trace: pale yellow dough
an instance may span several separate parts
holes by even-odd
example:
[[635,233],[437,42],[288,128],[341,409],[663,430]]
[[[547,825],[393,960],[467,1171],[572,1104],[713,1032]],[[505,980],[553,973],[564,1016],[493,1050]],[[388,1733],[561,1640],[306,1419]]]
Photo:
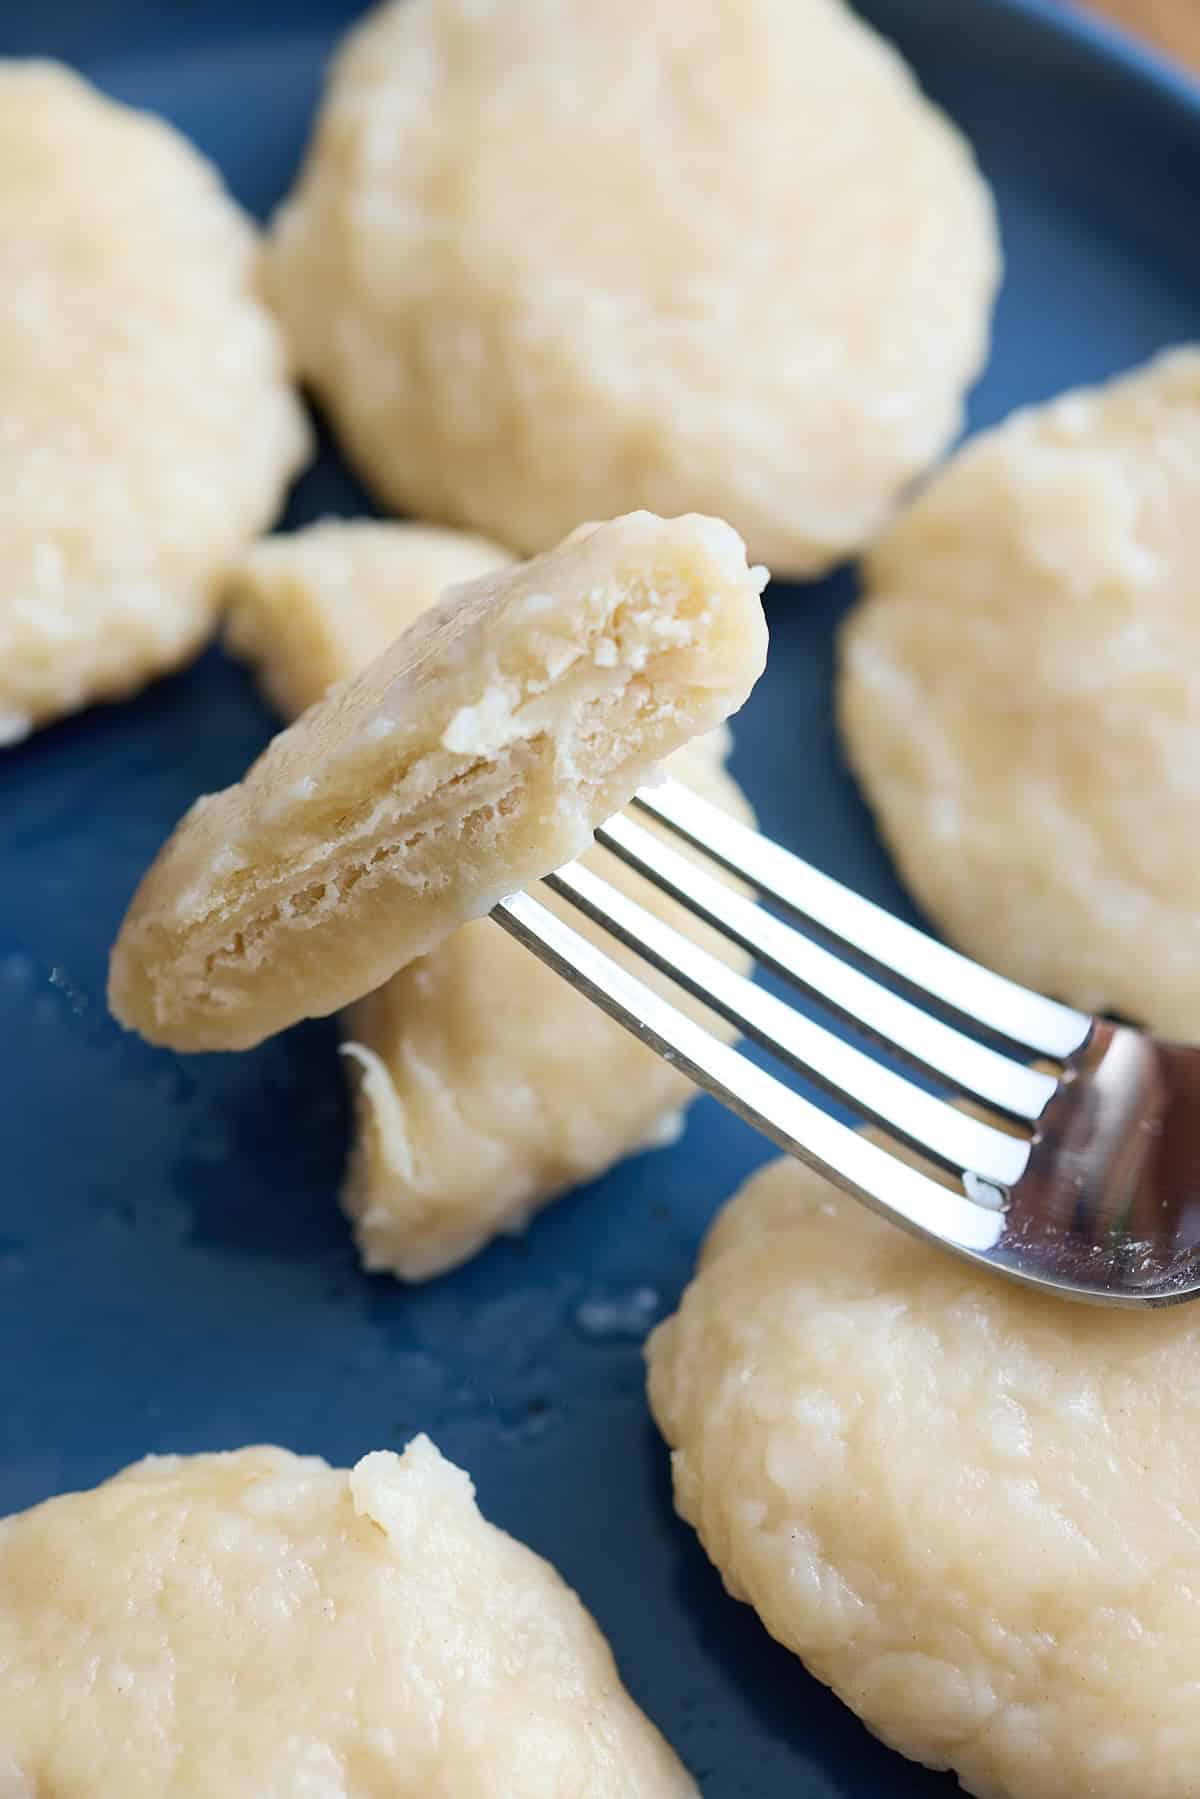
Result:
[[1111,1009],[1187,1041],[1200,1035],[1200,348],[1167,354],[1121,380],[1019,413],[962,451],[876,546],[866,566],[866,598],[847,623],[842,642],[839,708],[847,749],[901,870],[921,904],[958,944],[990,966],[1087,1009]]
[[[632,1151],[673,1137],[694,1087],[488,921],[469,923],[349,1010],[345,1019],[357,1114],[357,1134],[343,1196],[367,1266],[422,1280],[467,1259],[497,1232],[522,1229],[532,1211]],[[228,643],[255,664],[266,693],[285,712],[300,711],[333,682],[351,675],[437,599],[445,582],[478,573],[504,554],[476,537],[411,524],[332,520],[252,546],[231,574]],[[752,815],[736,783],[721,767],[729,742],[725,728],[687,744],[667,761],[668,771],[747,821]],[[592,850],[588,865],[698,937],[699,927],[611,858]],[[600,934],[543,890],[541,897],[596,941]],[[647,980],[653,976],[610,942],[605,946]]]
[[194,653],[214,624],[223,559],[271,522],[289,480],[307,456],[310,436],[288,376],[279,330],[255,294],[257,236],[206,160],[165,122],[111,102],[67,69],[42,62],[0,62],[0,742],[15,742],[35,727],[93,701],[121,697]]
[[[696,1087],[489,922],[470,923],[346,1012],[346,1053],[356,1068],[357,1135],[342,1196],[366,1267],[418,1281],[469,1259],[497,1233],[519,1233],[536,1210],[630,1154],[675,1140]],[[734,778],[721,766],[724,732],[698,739],[668,759],[666,772],[748,823],[753,815]],[[606,853],[595,849],[584,859],[594,871],[713,952],[747,970],[749,961]],[[561,902],[540,890],[537,897],[636,975],[696,1016],[701,1014],[672,986]],[[703,1021],[720,1037],[734,1034],[707,1012]]]
[[868,539],[902,490],[956,434],[965,390],[984,359],[999,261],[992,201],[962,137],[921,94],[900,57],[837,0],[393,0],[355,29],[338,55],[300,183],[274,225],[268,279],[297,356],[365,479],[397,509],[483,530],[526,552],[552,544],[578,520],[645,506],[666,514],[695,508],[728,518],[777,575],[816,573]]
[[497,570],[512,562],[511,553],[481,537],[427,525],[362,519],[328,519],[299,531],[265,538],[252,545],[230,566],[225,590],[227,647],[254,667],[267,700],[288,719],[294,719],[335,684],[356,675],[440,598],[445,588]]
[[155,1041],[186,1050],[247,1048],[304,1016],[325,1014],[367,993],[468,920],[588,847],[596,824],[620,808],[663,758],[740,707],[764,665],[767,633],[759,599],[766,571],[747,568],[743,544],[727,524],[697,516],[667,521],[642,513],[579,531],[552,553],[452,589],[360,675],[337,687],[276,738],[240,784],[194,804],[142,882],[112,953],[109,994],[116,1017]]
[[147,1459],[91,1491],[59,1497],[0,1523],[0,1790],[10,1799],[469,1799],[683,1799],[696,1789],[669,1749],[623,1689],[607,1645],[583,1606],[548,1563],[480,1517],[468,1476],[420,1436],[402,1454],[369,1454],[349,1472],[275,1448]]
[[983,1276],[887,1225],[795,1162],[779,1161],[755,1177],[717,1220],[678,1313],[655,1332],[648,1345],[651,1407],[671,1447],[677,1509],[696,1529],[728,1587],[880,1736],[912,1759],[955,1771],[969,1794],[996,1799],[1194,1799],[1200,1755],[1196,1678],[1200,1647],[1200,1315],[1193,1307],[1141,1314],[1071,1306]]

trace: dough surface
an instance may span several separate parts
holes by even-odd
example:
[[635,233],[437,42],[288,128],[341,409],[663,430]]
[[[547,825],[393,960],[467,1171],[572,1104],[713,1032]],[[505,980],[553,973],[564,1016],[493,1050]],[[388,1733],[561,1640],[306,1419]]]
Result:
[[1019,413],[963,450],[877,544],[866,565],[866,599],[849,619],[842,638],[839,709],[847,751],[907,882],[929,915],[966,951],[998,970],[1087,1010],[1110,1009],[1182,1040],[1200,1040],[1200,431],[1200,348],[1166,354],[1124,378]]
[[497,570],[513,561],[509,551],[471,534],[410,522],[329,519],[295,532],[264,538],[247,548],[230,568],[226,590],[226,647],[255,668],[266,699],[287,719],[294,719],[333,685],[357,674],[439,599],[445,588]]
[[93,1490],[57,1498],[0,1523],[0,1790],[15,1799],[320,1799],[682,1799],[696,1790],[675,1757],[622,1688],[609,1649],[586,1610],[548,1563],[480,1517],[469,1478],[420,1436],[402,1454],[369,1454],[350,1471],[273,1448],[147,1459]]
[[279,331],[256,295],[257,236],[206,160],[165,122],[108,100],[75,74],[49,62],[0,62],[0,536],[0,742],[15,742],[35,727],[96,700],[121,697],[193,655],[214,624],[219,573],[225,557],[271,522],[289,480],[309,454],[309,429],[290,385]]
[[781,1160],[758,1174],[718,1218],[678,1312],[652,1335],[648,1348],[651,1407],[671,1447],[677,1509],[695,1527],[731,1594],[752,1604],[773,1636],[793,1650],[881,1737],[912,1759],[955,1771],[967,1792],[989,1799],[1194,1799],[1200,1750],[1195,1684],[1200,1644],[1200,1313],[1189,1307],[1139,1314],[1066,1305],[982,1276],[886,1224],[795,1162]]
[[[485,919],[465,925],[344,1014],[358,1129],[343,1197],[367,1266],[422,1280],[464,1261],[499,1231],[519,1231],[534,1210],[633,1151],[673,1137],[696,1088]],[[473,575],[504,554],[466,535],[402,523],[330,521],[252,546],[232,573],[228,642],[255,663],[266,692],[283,711],[302,709],[334,682],[351,676],[437,600],[446,581]],[[669,772],[748,822],[752,814],[736,783],[721,767],[730,742],[725,727],[687,744],[668,759]],[[603,851],[591,850],[589,866],[714,948],[718,940]],[[543,888],[538,897],[598,942],[601,935]],[[645,980],[655,976],[609,941],[605,945]]]
[[[366,1267],[413,1280],[425,1279],[467,1260],[497,1234],[522,1231],[535,1211],[633,1152],[671,1142],[683,1127],[683,1110],[697,1095],[697,1087],[486,919],[471,922],[345,1012],[346,1053],[355,1067],[356,1138],[342,1196]],[[667,772],[750,824],[752,809],[721,761],[727,740],[723,731],[695,740],[668,759]],[[749,961],[601,849],[583,858],[597,874],[745,972]],[[735,1034],[543,888],[536,897],[641,979],[729,1041]]]
[[901,58],[836,0],[609,0],[393,0],[352,32],[338,56],[300,183],[273,226],[268,279],[297,356],[363,476],[397,510],[484,530],[526,553],[551,545],[577,522],[644,506],[667,515],[694,509],[728,518],[776,575],[814,574],[874,533],[906,484],[939,454],[960,426],[963,394],[984,359],[999,263],[992,200],[960,135],[921,94]]
[[742,540],[726,524],[697,516],[667,521],[642,513],[585,529],[542,558],[453,589],[356,678],[337,687],[272,742],[240,784],[195,803],[144,878],[112,952],[109,995],[115,1016],[153,1041],[186,1050],[246,1048],[303,1017],[323,1015],[365,994],[462,924],[586,848],[596,825],[621,807],[664,757],[741,706],[764,664],[767,634],[759,597],[766,571],[747,568]]

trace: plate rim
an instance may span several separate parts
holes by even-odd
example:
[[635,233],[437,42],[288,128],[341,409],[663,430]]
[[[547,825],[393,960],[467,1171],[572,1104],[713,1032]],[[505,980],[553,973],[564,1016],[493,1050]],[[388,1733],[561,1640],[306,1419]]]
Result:
[[1068,43],[1102,66],[1115,70],[1168,98],[1192,126],[1200,130],[1200,74],[1170,53],[1139,36],[1134,29],[1090,9],[1085,0],[969,0],[975,8],[997,15],[1019,19],[1041,32]]

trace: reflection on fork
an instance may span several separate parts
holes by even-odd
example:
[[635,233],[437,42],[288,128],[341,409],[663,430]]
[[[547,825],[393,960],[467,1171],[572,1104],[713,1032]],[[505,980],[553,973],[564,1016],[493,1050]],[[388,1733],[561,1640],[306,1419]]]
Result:
[[[624,814],[596,833],[605,848],[848,1025],[864,1040],[860,1048],[745,978],[577,863],[558,870],[545,884],[792,1070],[798,1070],[885,1132],[892,1148],[851,1129],[711,1033],[583,938],[530,895],[511,895],[493,910],[495,920],[633,1033],[776,1142],[894,1221],[994,1271],[1067,1297],[1112,1304],[1159,1305],[1200,1297],[1200,1050],[1163,1043],[1129,1026],[1093,1019],[994,974],[903,923],[671,780],[637,795],[636,807],[769,901],[867,966],[856,967]],[[869,1045],[881,1046],[971,1105],[967,1110],[878,1060]]]

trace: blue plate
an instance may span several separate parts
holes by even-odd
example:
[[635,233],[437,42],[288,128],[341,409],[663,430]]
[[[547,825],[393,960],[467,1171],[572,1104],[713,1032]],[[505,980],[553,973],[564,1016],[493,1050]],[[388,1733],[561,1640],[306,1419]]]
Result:
[[[146,1451],[221,1448],[267,1439],[343,1462],[424,1429],[474,1473],[486,1513],[545,1553],[579,1589],[612,1641],[628,1684],[716,1799],[898,1799],[958,1790],[884,1750],[731,1600],[670,1504],[667,1459],[644,1408],[640,1343],[648,1319],[673,1306],[712,1213],[768,1150],[714,1103],[699,1102],[681,1144],[640,1158],[546,1212],[522,1241],[500,1243],[457,1274],[414,1291],[359,1273],[335,1200],[347,1127],[333,1024],[307,1025],[247,1056],[175,1059],[120,1033],[105,1015],[106,953],[140,872],[192,797],[236,778],[273,729],[243,673],[215,653],[127,706],[98,710],[41,734],[0,761],[0,1040],[6,1052],[0,1109],[0,1513],[97,1480]],[[1107,375],[1178,339],[1200,337],[1200,95],[1182,78],[1102,28],[1070,22],[1047,0],[869,0],[862,10],[900,43],[930,90],[969,131],[998,195],[1009,264],[992,363],[971,408],[976,427],[1066,385]],[[301,148],[327,52],[356,7],[345,0],[208,1],[46,0],[4,13],[0,52],[62,55],[122,99],[166,113],[220,163],[235,193],[260,214],[284,191]],[[844,575],[807,592],[771,594],[772,665],[738,727],[736,767],[769,830],[879,901],[910,912],[839,757],[830,716],[831,640],[852,589]],[[364,504],[329,449],[296,493],[288,524]]]

